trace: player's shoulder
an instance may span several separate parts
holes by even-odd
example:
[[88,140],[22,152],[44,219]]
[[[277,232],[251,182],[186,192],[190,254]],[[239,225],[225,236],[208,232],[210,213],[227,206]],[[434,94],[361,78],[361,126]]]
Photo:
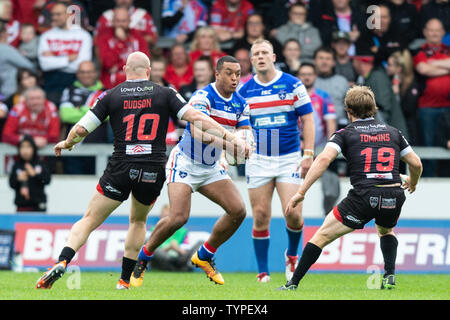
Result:
[[296,77],[288,73],[280,71],[281,72],[281,76],[280,76],[278,81],[276,82],[282,82],[292,86],[294,89],[298,87],[303,85],[303,83]]
[[317,95],[318,96],[322,98],[326,99],[330,98],[329,94],[325,91],[321,89],[317,88],[314,88],[314,90]]

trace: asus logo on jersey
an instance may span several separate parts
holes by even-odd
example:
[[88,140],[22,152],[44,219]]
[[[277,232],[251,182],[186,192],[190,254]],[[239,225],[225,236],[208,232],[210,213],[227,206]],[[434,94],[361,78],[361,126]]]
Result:
[[273,118],[269,116],[267,117],[256,118],[254,121],[254,125],[252,125],[259,128],[262,127],[269,127],[282,125],[287,123],[285,115],[277,115],[279,116],[274,116]]
[[261,93],[261,95],[270,95],[272,90],[262,90]]

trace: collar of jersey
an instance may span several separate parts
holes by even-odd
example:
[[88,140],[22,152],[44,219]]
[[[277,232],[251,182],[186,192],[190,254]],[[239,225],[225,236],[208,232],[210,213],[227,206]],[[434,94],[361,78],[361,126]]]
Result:
[[271,85],[280,79],[282,75],[282,72],[280,70],[276,70],[276,74],[274,78],[270,81],[266,83],[261,82],[258,80],[258,76],[256,74],[254,77],[255,82],[260,85],[265,87]]
[[129,79],[125,81],[129,82],[137,82],[148,81],[148,79]]
[[211,85],[214,90],[219,96],[222,99],[227,102],[231,101],[233,97],[233,96],[232,94],[230,98],[226,98],[222,96],[219,92],[216,87],[215,82],[213,83],[211,83]]
[[368,117],[370,118],[360,119],[355,120],[355,122],[358,121],[367,121],[374,120],[374,117]]

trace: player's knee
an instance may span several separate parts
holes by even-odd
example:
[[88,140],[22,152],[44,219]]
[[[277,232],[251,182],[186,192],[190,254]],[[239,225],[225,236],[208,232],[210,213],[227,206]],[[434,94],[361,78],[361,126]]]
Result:
[[240,223],[245,219],[246,215],[246,210],[244,205],[240,206],[239,206],[230,212],[229,211],[230,216],[232,216],[236,222]]
[[171,217],[170,218],[171,225],[172,229],[177,230],[186,224],[188,220],[189,216],[184,214],[178,214]]
[[265,225],[269,223],[270,221],[271,215],[269,210],[265,210],[262,208],[255,208],[253,211],[253,216],[255,223],[261,225]]
[[385,228],[378,225],[376,225],[376,229],[379,236],[380,237],[382,237],[388,235],[395,235],[393,231],[393,228]]

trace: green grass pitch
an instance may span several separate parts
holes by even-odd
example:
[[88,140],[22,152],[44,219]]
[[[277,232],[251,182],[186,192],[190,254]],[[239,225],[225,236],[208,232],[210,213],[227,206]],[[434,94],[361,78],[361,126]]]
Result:
[[[81,300],[134,300],[138,299],[155,300],[299,300],[303,299],[312,300],[386,300],[450,300],[450,274],[397,274],[397,287],[392,290],[386,290],[368,289],[367,284],[370,274],[326,273],[313,273],[307,274],[296,291],[276,291],[275,288],[285,283],[284,274],[278,273],[271,274],[271,283],[257,283],[254,273],[223,273],[226,285],[220,286],[208,280],[203,272],[185,273],[159,272],[153,271],[147,272],[144,279],[144,283],[141,287],[128,290],[116,290],[115,286],[120,274],[113,272],[91,272],[83,271],[78,274],[80,278],[75,278],[76,273],[67,273],[55,283],[51,290],[34,290],[34,284],[42,273],[17,273],[5,271],[0,271],[0,300],[36,300],[47,299],[68,300],[72,299]],[[68,289],[78,285],[80,289]]]

